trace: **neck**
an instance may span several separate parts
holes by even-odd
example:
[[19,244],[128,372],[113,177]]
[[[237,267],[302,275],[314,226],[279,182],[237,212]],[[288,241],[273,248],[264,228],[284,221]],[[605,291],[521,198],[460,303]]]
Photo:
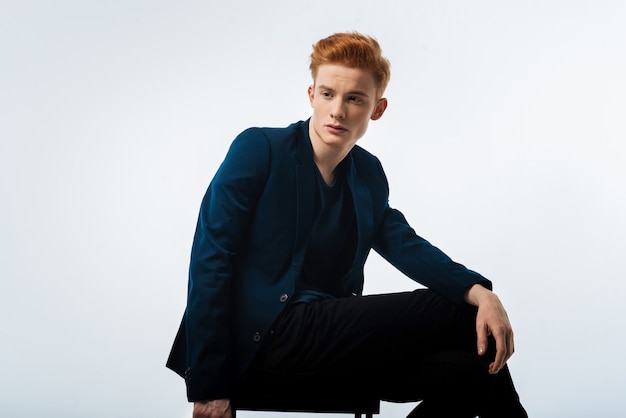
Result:
[[331,185],[334,183],[336,168],[347,155],[351,149],[343,149],[339,151],[325,144],[316,144],[313,140],[312,144],[313,148],[313,159],[320,173],[327,184]]
[[324,180],[327,184],[332,185],[335,178],[335,171],[340,162],[348,155],[353,146],[347,147],[334,146],[325,143],[315,136],[315,132],[310,132],[310,137],[313,150],[313,159]]
[[330,186],[334,183],[335,178],[335,174],[336,168],[338,164],[324,164],[319,162],[314,158],[315,163],[326,184]]

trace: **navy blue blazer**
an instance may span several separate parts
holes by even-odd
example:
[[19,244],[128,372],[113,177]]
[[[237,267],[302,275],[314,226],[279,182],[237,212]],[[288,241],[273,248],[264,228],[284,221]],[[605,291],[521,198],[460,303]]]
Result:
[[[248,366],[271,325],[293,295],[306,253],[308,236],[313,222],[316,173],[307,120],[295,123],[285,128],[250,128],[237,136],[210,184],[202,202],[192,248],[189,274],[187,307],[166,366],[185,378],[189,401],[230,397],[232,385]],[[408,277],[462,305],[464,292],[477,282],[491,289],[491,283],[480,275],[453,261],[436,247],[417,235],[400,212],[389,206],[387,179],[378,158],[356,145],[349,154],[348,184],[353,197],[357,224],[357,245],[353,265],[339,296],[361,295],[364,281],[363,267],[372,248]]]

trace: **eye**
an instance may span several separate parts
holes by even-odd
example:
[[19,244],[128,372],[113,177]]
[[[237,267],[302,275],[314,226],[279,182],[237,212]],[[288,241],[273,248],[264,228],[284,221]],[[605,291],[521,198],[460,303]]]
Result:
[[328,98],[332,97],[332,94],[330,92],[326,91],[322,91],[321,94],[323,97]]
[[357,96],[349,96],[347,100],[356,104],[360,104],[363,103],[363,99]]

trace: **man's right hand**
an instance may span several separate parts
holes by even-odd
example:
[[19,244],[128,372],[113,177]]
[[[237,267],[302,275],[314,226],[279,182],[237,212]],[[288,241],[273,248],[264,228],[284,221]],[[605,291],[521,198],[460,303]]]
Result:
[[232,418],[233,415],[229,399],[215,399],[217,400],[199,401],[194,402],[192,418]]

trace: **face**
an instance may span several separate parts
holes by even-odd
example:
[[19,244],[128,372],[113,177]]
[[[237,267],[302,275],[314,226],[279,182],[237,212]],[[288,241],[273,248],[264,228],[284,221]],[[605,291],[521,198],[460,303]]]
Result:
[[313,111],[310,122],[310,135],[314,150],[325,152],[347,153],[366,132],[369,121],[380,119],[387,106],[386,99],[377,97],[377,86],[373,75],[370,71],[356,68],[351,68],[339,65],[323,65],[318,68],[317,75],[313,85],[309,87],[308,94]]

